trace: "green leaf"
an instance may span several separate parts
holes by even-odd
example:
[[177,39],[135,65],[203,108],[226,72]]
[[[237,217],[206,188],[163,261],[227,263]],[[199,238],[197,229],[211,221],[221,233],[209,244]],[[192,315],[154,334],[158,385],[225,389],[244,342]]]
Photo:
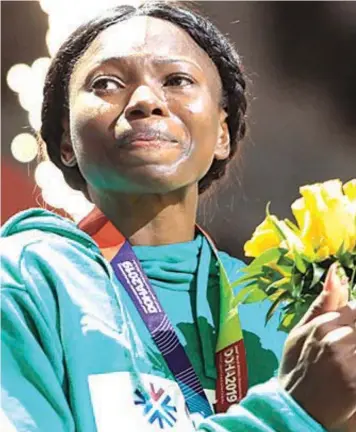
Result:
[[293,313],[291,312],[295,313],[295,311],[297,300],[292,300],[283,306],[283,310],[282,314]]
[[346,251],[345,246],[345,242],[343,241],[340,246],[338,250],[335,255],[338,258],[342,257],[345,253]]
[[303,301],[293,301],[286,305],[283,309],[282,314],[282,318],[280,323],[278,329],[287,333],[288,333],[297,325],[304,315],[310,306],[315,297],[309,296],[303,297]]
[[288,251],[287,249],[283,249],[284,252],[285,250],[285,254],[281,256],[282,257],[278,260],[277,264],[282,266],[293,267],[294,265],[294,261],[291,257],[287,256]]
[[295,324],[296,318],[295,312],[289,312],[284,315],[278,327],[278,330],[283,331],[287,333],[289,333],[296,323]]
[[274,301],[268,311],[266,315],[265,321],[265,325],[266,325],[273,315],[277,308],[280,303],[290,295],[288,291],[283,291]]
[[286,277],[282,278],[274,281],[268,286],[264,289],[265,292],[268,296],[271,301],[273,301],[276,294],[278,292],[286,291],[285,287],[286,287],[288,292],[289,290],[290,282],[290,278]]
[[247,266],[242,269],[242,271],[244,274],[237,279],[230,285],[234,288],[242,283],[249,282],[254,279],[257,279],[265,275],[265,271],[264,266],[268,267],[268,264],[275,263],[286,253],[286,249],[276,248],[272,248],[267,250],[257,257]]
[[237,279],[233,282],[231,283],[231,287],[234,288],[243,284],[248,283],[254,282],[260,277],[264,276],[264,272],[260,270],[258,271],[249,273],[242,276]]
[[266,292],[268,287],[273,283],[272,279],[264,277],[260,277],[260,278],[256,280],[257,283],[260,290],[263,290],[261,291]]
[[281,288],[285,286],[289,286],[291,282],[290,278],[289,277],[285,277],[273,282],[272,286],[277,288]]
[[[274,293],[268,296],[268,299],[272,302],[273,302],[284,292],[288,293],[288,296],[290,296],[290,292],[282,289],[276,289]],[[292,300],[292,298],[291,296],[289,300]],[[289,299],[287,298],[283,299],[285,300]]]
[[296,266],[295,266],[292,271],[292,273],[291,282],[294,288],[301,289],[302,287],[303,275],[304,277],[303,273],[300,272]]
[[326,271],[325,269],[321,267],[314,263],[312,264],[313,272],[313,277],[310,286],[311,288],[317,285],[321,280],[323,276]]
[[268,297],[267,296],[263,291],[256,287],[254,290],[253,289],[244,300],[243,304],[249,304],[259,302],[264,300]]
[[345,254],[339,256],[338,259],[338,260],[343,267],[345,268],[349,268],[353,269],[355,267],[355,263],[354,261],[355,257],[352,253],[348,252],[343,253]]
[[296,250],[293,251],[294,255],[294,261],[297,268],[301,273],[306,273],[307,267],[306,263],[304,260],[302,255]]
[[295,265],[294,261],[290,258],[286,256],[282,256],[277,262],[276,265],[276,269],[285,277],[290,276],[292,273],[293,268]]
[[297,324],[305,314],[311,305],[313,301],[315,298],[315,296],[304,296],[303,299],[303,301],[296,302],[295,306],[296,322]]
[[281,248],[275,247],[277,248],[272,248],[267,250],[253,260],[250,265],[246,268],[245,267],[245,271],[249,272],[253,269],[257,268],[261,268],[264,265],[266,265],[273,262],[277,262],[279,258],[285,254],[286,250]]
[[246,304],[258,302],[264,300],[267,296],[259,287],[257,282],[255,282],[243,288],[238,292],[233,301],[233,306],[235,307],[239,305],[240,304]]

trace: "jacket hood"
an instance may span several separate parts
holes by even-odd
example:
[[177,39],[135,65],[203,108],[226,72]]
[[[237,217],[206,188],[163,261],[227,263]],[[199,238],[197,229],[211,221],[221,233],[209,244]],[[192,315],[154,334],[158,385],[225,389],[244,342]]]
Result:
[[78,242],[90,247],[97,246],[93,239],[87,234],[77,227],[75,223],[50,211],[39,208],[32,208],[18,213],[9,219],[2,227],[0,231],[0,237],[8,237],[15,234],[31,230],[38,230],[43,232],[47,232],[59,235]]

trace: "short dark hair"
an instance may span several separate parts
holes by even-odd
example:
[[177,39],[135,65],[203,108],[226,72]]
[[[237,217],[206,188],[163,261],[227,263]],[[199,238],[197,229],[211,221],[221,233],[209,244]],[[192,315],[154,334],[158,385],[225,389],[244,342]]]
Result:
[[86,194],[86,183],[77,165],[69,169],[62,163],[60,155],[60,145],[64,131],[62,121],[65,115],[69,113],[68,92],[70,77],[75,64],[96,37],[104,30],[116,23],[127,20],[136,16],[146,16],[158,18],[171,22],[186,31],[191,37],[209,56],[216,66],[222,82],[222,104],[227,113],[227,121],[231,143],[230,154],[226,160],[214,160],[208,172],[199,182],[199,193],[204,192],[211,185],[213,181],[222,177],[225,173],[228,162],[234,157],[240,142],[246,134],[246,82],[241,66],[239,57],[233,46],[211,21],[198,13],[183,3],[158,1],[145,3],[137,7],[121,5],[107,11],[76,29],[62,45],[53,59],[47,74],[44,87],[44,96],[41,115],[42,123],[40,134],[40,139],[43,143],[51,160],[63,173],[68,184],[75,189],[81,190]]

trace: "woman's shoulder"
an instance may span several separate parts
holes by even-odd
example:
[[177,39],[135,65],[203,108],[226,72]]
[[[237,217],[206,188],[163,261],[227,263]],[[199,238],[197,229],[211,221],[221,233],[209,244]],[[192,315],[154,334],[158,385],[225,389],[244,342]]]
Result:
[[9,279],[13,280],[13,275],[20,275],[24,264],[27,265],[29,260],[35,255],[42,256],[44,260],[55,262],[54,260],[61,256],[63,259],[76,251],[80,251],[84,253],[97,248],[92,239],[78,228],[73,222],[45,209],[35,208],[20,212],[9,219],[2,227],[0,233],[0,250],[2,266],[2,277],[3,283]]
[[[94,241],[85,233],[76,226],[74,222],[64,217],[45,209],[39,208],[32,208],[20,212],[11,217],[1,228],[0,232],[1,246],[1,251],[6,254],[17,248],[21,250],[34,243],[44,241],[48,242],[52,241],[69,240],[75,241],[82,244],[91,246],[95,245]],[[12,245],[12,247],[6,247]]]

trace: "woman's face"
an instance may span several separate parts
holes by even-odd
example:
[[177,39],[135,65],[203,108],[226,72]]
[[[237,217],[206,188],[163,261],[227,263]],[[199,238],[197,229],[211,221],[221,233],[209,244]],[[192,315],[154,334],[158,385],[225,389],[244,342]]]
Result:
[[149,17],[136,17],[127,21],[115,24],[104,31],[97,37],[77,63],[70,79],[69,91],[70,119],[64,119],[65,128],[69,130],[62,142],[62,156],[68,159],[75,153],[80,170],[90,188],[97,192],[156,193],[166,193],[198,182],[207,172],[214,158],[223,159],[229,155],[229,137],[225,113],[221,106],[221,81],[215,66],[206,53],[180,28],[166,21]]

